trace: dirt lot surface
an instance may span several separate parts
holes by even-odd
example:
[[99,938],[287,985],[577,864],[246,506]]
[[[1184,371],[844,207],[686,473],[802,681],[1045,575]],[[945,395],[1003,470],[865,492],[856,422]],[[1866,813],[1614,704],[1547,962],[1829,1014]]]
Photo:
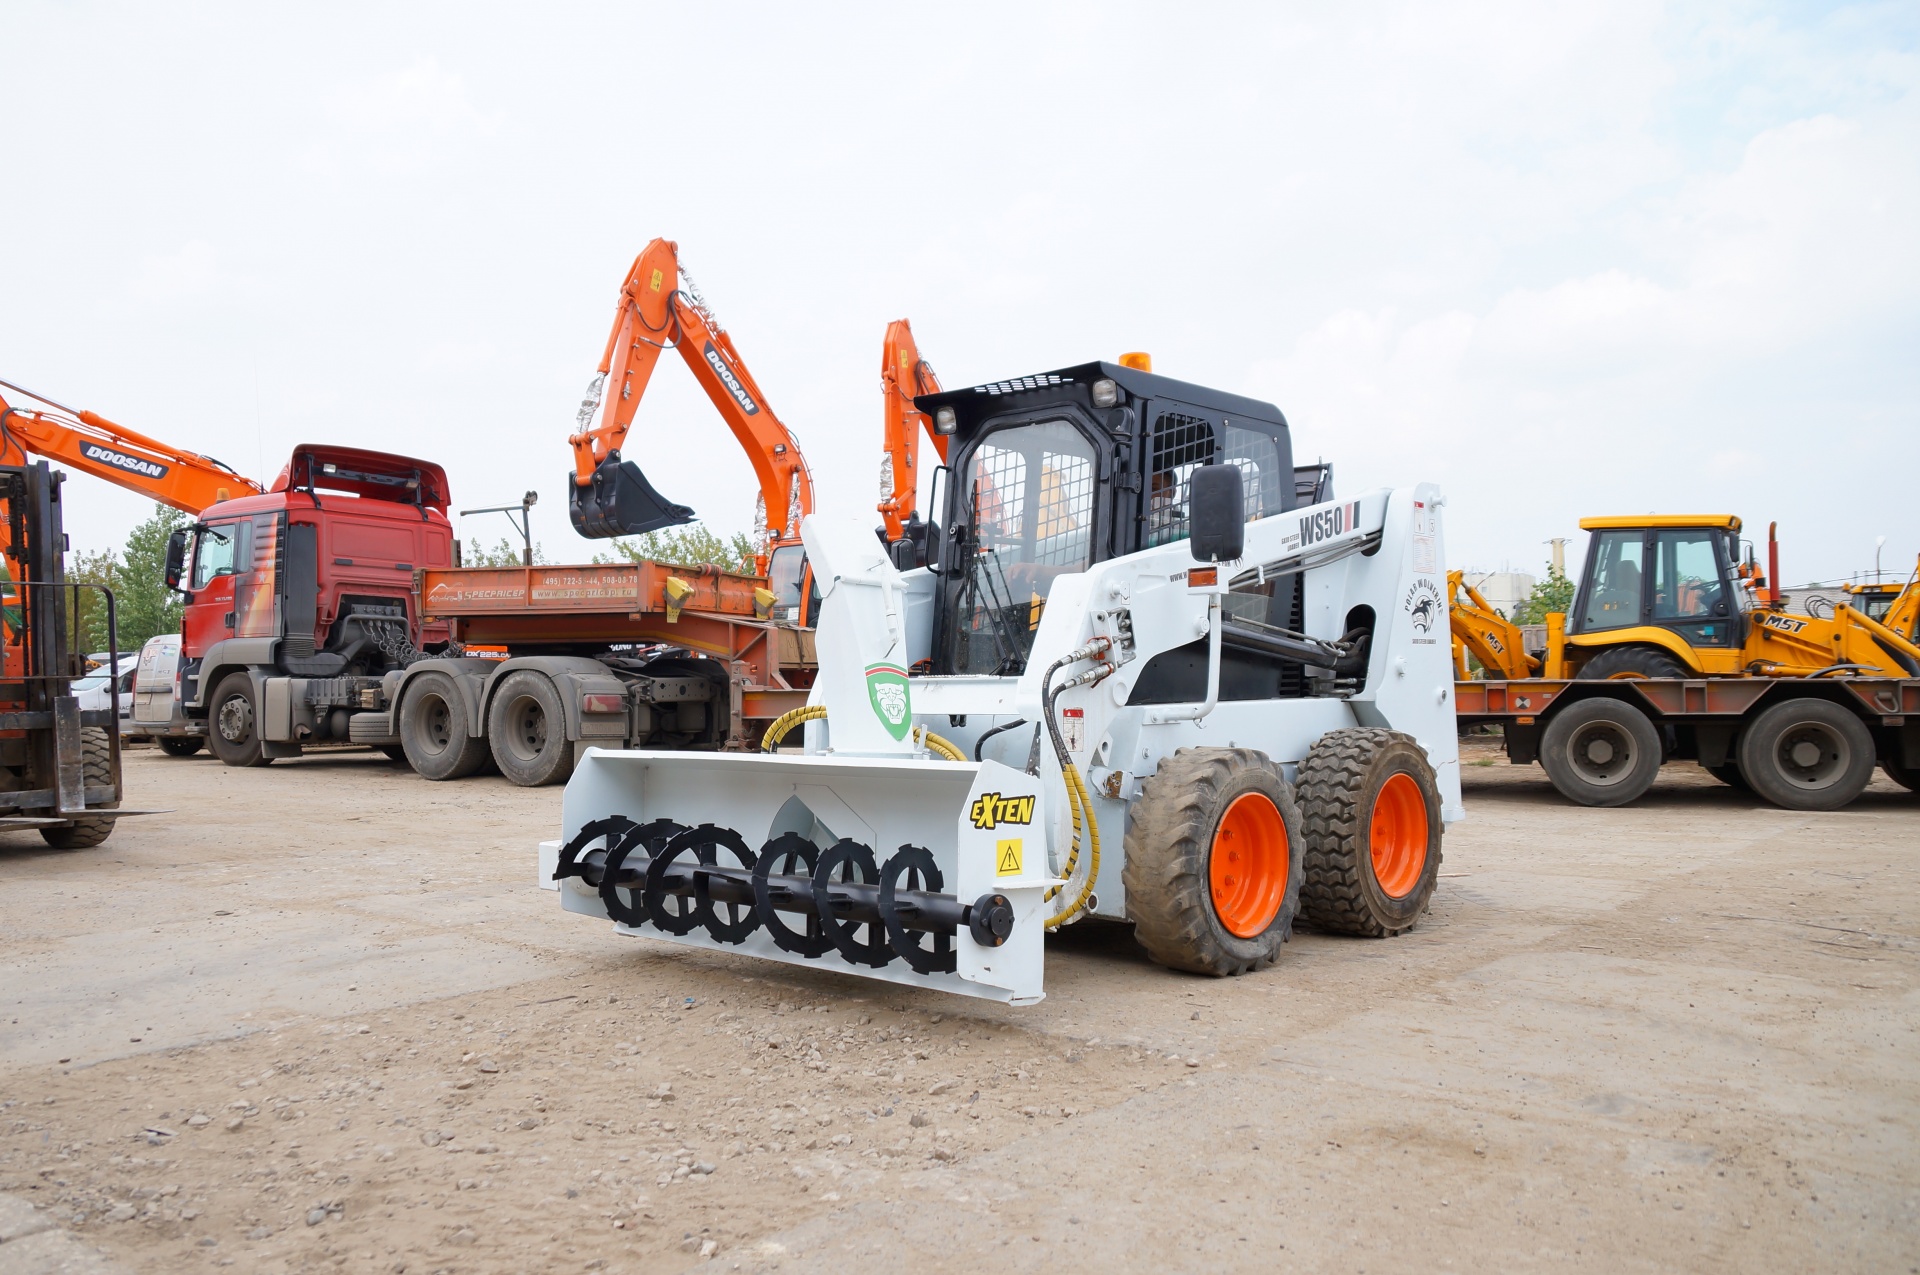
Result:
[[1920,801],[1882,780],[1848,812],[1782,813],[1679,767],[1633,810],[1573,809],[1532,768],[1468,764],[1468,820],[1449,833],[1439,896],[1417,931],[1383,943],[1300,934],[1274,970],[1231,982],[1172,975],[1146,963],[1118,927],[1080,926],[1050,944],[1047,1001],[1024,1010],[620,938],[533,887],[534,843],[557,830],[558,790],[517,790],[495,777],[431,785],[372,754],[339,753],[247,772],[144,752],[128,758],[132,801],[177,812],[130,821],[100,849],[57,854],[26,833],[0,836],[0,1186],[134,1270],[477,1272],[720,1269],[807,1271],[1116,1269],[1501,1270],[1920,1270],[1920,978]]

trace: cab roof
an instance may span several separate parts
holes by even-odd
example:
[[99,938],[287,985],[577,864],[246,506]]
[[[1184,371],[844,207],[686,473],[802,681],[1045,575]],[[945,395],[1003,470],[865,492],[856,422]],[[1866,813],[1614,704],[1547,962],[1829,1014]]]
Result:
[[1581,530],[1692,528],[1705,528],[1722,529],[1738,533],[1742,525],[1738,516],[1719,514],[1681,514],[1677,515],[1627,515],[1584,518],[1578,523]]
[[1112,380],[1134,399],[1171,399],[1228,416],[1265,421],[1285,426],[1285,418],[1278,407],[1270,403],[1099,360],[1061,369],[915,397],[914,406],[931,417],[940,407],[952,407],[963,426],[1027,405],[1044,405],[1079,395],[1072,387],[1085,386],[1102,379]]
[[269,490],[275,492],[307,490],[336,491],[377,500],[434,509],[444,515],[450,507],[449,486],[443,468],[438,464],[400,455],[349,447],[320,444],[301,444],[294,449],[290,460]]

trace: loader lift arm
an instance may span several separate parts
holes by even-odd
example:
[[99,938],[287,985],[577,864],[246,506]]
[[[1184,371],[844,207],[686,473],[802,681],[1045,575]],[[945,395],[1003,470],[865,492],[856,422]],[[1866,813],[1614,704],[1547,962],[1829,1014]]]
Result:
[[30,454],[54,460],[114,484],[146,495],[158,502],[196,516],[220,501],[261,494],[265,488],[215,459],[171,446],[91,412],[71,408],[2,380],[0,386],[44,404],[45,408],[16,408],[0,395],[0,465],[26,465]]
[[799,520],[812,511],[811,479],[796,440],[772,410],[727,333],[688,279],[683,289],[676,243],[654,238],[636,259],[623,283],[609,342],[579,414],[579,431],[569,437],[575,459],[569,511],[576,530],[589,539],[638,534],[693,521],[694,511],[660,497],[633,462],[623,460],[620,452],[662,350],[676,348],[745,451],[760,483],[767,535],[757,549],[757,571],[764,573],[771,548],[798,540]]
[[1486,669],[1488,677],[1515,680],[1538,676],[1541,670],[1541,662],[1525,652],[1520,628],[1498,612],[1472,586],[1465,584],[1463,571],[1455,570],[1448,573],[1448,595],[1450,627],[1455,640],[1456,676],[1466,681],[1465,651],[1470,651]]
[[899,541],[906,535],[906,524],[915,514],[921,432],[930,438],[942,464],[948,457],[948,437],[934,432],[932,419],[914,405],[916,396],[941,392],[941,385],[930,364],[919,354],[908,319],[890,322],[885,334],[881,374],[884,403],[884,453],[881,482],[882,499],[876,509],[882,515],[888,543]]

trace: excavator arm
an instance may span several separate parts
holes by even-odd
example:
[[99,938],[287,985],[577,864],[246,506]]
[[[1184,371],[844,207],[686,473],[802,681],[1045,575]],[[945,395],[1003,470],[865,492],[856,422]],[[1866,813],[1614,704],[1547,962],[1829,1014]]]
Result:
[[761,488],[767,536],[759,551],[761,572],[772,547],[798,540],[799,520],[812,509],[811,479],[797,442],[766,401],[727,333],[688,279],[683,289],[676,243],[655,238],[636,259],[623,284],[608,345],[580,413],[580,430],[568,439],[574,450],[570,513],[576,530],[590,539],[636,534],[691,522],[695,512],[661,497],[633,462],[622,460],[621,451],[639,403],[663,350],[677,350],[729,426],[752,465]]
[[920,356],[907,319],[890,322],[883,345],[882,384],[884,403],[884,453],[881,478],[882,498],[878,506],[890,544],[907,536],[906,523],[915,513],[920,439],[923,431],[931,440],[943,464],[947,458],[948,438],[933,431],[931,419],[914,405],[915,396],[940,392],[940,383],[930,364]]
[[1464,580],[1463,572],[1456,570],[1448,574],[1450,628],[1455,640],[1456,672],[1465,678],[1465,652],[1470,651],[1483,665],[1489,678],[1516,680],[1540,675],[1541,663],[1524,650],[1520,628],[1502,615]]
[[53,410],[16,408],[0,396],[0,465],[23,465],[31,454],[62,463],[122,487],[147,495],[158,502],[196,515],[220,501],[261,493],[265,488],[213,458],[175,448],[91,412],[71,409],[8,382],[0,385]]

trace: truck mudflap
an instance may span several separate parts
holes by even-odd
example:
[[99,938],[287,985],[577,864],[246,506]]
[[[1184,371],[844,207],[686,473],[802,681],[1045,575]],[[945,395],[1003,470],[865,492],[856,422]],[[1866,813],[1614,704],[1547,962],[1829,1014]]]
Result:
[[1046,892],[1060,883],[1048,869],[1046,795],[1038,778],[1000,764],[892,758],[595,750],[586,752],[564,792],[562,839],[540,843],[540,885],[559,891],[565,911],[613,919],[618,932],[1018,1004],[1041,1000]]

